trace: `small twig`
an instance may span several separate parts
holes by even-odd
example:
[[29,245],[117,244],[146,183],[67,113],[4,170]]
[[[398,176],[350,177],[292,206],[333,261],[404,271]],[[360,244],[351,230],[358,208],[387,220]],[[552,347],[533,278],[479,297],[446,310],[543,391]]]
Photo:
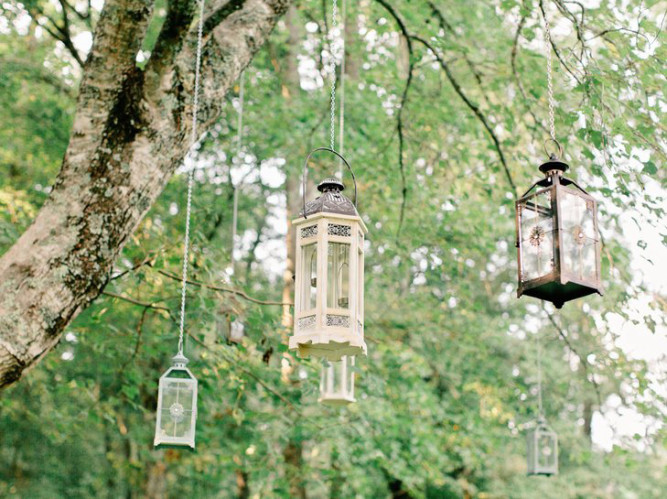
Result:
[[152,303],[148,302],[143,302],[130,297],[125,296],[117,294],[112,292],[106,291],[102,291],[102,294],[108,296],[122,300],[135,305],[143,307],[148,309],[161,310],[168,312],[171,317],[171,311],[169,308]]
[[188,336],[205,349],[211,352],[220,354],[226,361],[230,363],[247,375],[254,379],[262,386],[271,393],[278,397],[281,401],[297,412],[300,412],[287,398],[256,375],[247,369],[234,359],[229,357],[223,350],[215,350],[215,351],[194,335],[188,331]]
[[143,311],[137,324],[136,329],[137,336],[133,353],[120,368],[118,372],[123,372],[129,363],[133,361],[136,357],[140,348],[144,324],[146,315],[150,307],[144,307]]
[[110,277],[109,281],[113,281],[122,277],[128,273],[132,272],[145,265],[151,266],[153,262],[154,256],[149,256],[139,263],[134,265],[130,268]]
[[[214,285],[188,279],[187,284],[210,289],[216,291],[234,294],[251,302],[262,305],[291,306],[294,304],[287,302],[262,300],[249,296],[248,294],[241,290]],[[154,269],[159,273],[171,279],[181,281],[182,277],[167,271],[159,269]]]
[[399,218],[399,224],[397,230],[396,237],[398,238],[403,225],[407,200],[407,187],[404,160],[404,133],[403,112],[407,99],[409,89],[412,82],[415,62],[414,63],[413,49],[411,37],[404,23],[392,6],[388,4],[385,0],[376,0],[379,4],[383,6],[395,20],[406,41],[409,55],[409,62],[408,73],[400,104],[397,115],[397,123],[398,145],[399,149],[398,153],[399,167],[402,184],[402,199]]
[[[578,85],[581,85],[581,81],[565,62],[562,57],[558,48],[554,43],[553,39],[550,39],[550,43],[557,58],[561,64],[572,77],[574,78]],[[543,4],[543,0],[540,0],[539,4],[543,15],[546,20],[546,15]]]
[[594,374],[589,372],[587,361],[574,347],[565,333],[555,320],[552,314],[548,313],[543,305],[543,308],[550,322],[554,326],[562,340],[566,343],[568,349],[578,357],[587,375],[594,387],[596,394],[599,406],[602,407],[602,399],[599,385],[595,379]]
[[543,131],[548,132],[540,120],[538,120],[532,109],[517,68],[517,60],[519,41],[520,36],[526,20],[526,16],[524,14],[518,23],[511,52],[511,66],[514,78],[516,82],[523,99],[522,101],[525,105],[526,109],[533,119],[535,124],[543,129]]

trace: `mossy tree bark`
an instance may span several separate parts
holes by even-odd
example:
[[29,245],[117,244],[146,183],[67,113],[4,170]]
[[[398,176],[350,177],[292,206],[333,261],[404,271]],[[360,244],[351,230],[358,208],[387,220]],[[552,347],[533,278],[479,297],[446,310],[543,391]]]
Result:
[[[189,148],[192,119],[196,41],[196,1],[178,0],[169,2],[166,19],[150,59],[144,69],[138,68],[135,61],[152,14],[153,2],[146,0],[107,0],[95,29],[93,47],[85,64],[70,141],[59,174],[48,199],[29,228],[0,260],[0,389],[10,385],[57,344],[66,325],[102,291],[108,280],[113,263],[130,235],[160,193]],[[204,30],[199,120],[199,131],[203,133],[220,115],[225,93],[267,38],[279,17],[285,13],[292,0],[211,0],[207,9]]]

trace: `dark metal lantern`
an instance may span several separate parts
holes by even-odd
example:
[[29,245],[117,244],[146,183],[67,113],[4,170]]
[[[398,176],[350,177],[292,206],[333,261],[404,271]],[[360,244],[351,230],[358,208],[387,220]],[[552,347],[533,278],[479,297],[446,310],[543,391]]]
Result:
[[570,167],[552,154],[550,160],[538,167],[546,176],[535,183],[516,203],[516,225],[518,256],[518,297],[526,294],[552,303],[560,309],[565,302],[594,293],[603,294],[600,279],[600,244],[598,232],[596,202],[588,193],[573,181],[562,175]]

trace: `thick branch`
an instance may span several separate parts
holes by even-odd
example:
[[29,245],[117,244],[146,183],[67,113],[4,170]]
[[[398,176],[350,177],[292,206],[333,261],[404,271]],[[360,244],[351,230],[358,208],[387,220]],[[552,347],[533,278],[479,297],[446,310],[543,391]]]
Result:
[[[65,326],[100,293],[109,278],[113,263],[129,236],[155,200],[189,148],[197,28],[188,23],[177,51],[161,50],[143,72],[135,65],[135,58],[145,32],[153,5],[147,0],[107,0],[96,27],[93,48],[85,65],[72,132],[61,170],[49,198],[31,226],[0,260],[0,389],[16,381],[24,370],[35,363],[57,343]],[[241,8],[224,17],[206,34],[203,46],[200,130],[205,131],[220,116],[224,94],[269,35],[278,18],[289,6],[290,0],[244,0]],[[166,41],[173,33],[162,32],[159,38]]]

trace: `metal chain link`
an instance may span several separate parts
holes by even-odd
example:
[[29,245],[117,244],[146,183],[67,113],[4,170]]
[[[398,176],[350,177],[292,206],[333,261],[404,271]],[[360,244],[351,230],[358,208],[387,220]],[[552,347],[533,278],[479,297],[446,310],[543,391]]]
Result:
[[330,148],[335,151],[335,116],[336,94],[336,63],[334,43],[335,31],[337,24],[337,13],[338,9],[337,4],[337,0],[333,0],[332,5],[332,25],[330,39],[330,51],[331,63],[330,67],[331,75],[331,91],[330,112],[331,116],[330,121]]
[[[188,174],[187,198],[186,209],[186,224],[184,240],[184,248],[182,274],[181,307],[180,312],[180,321],[178,351],[179,355],[183,355],[184,339],[185,311],[188,265],[190,236],[191,209],[194,171],[193,167]],[[197,142],[197,120],[198,116],[200,76],[204,11],[205,0],[200,0],[199,22],[198,27],[195,72],[195,85],[193,101],[193,110],[190,148]]]
[[[346,41],[345,36],[347,21],[346,7],[347,3],[346,0],[341,0],[342,4],[341,27],[341,34],[342,50],[341,59],[339,101],[339,151],[341,155],[344,155],[344,132],[345,110],[345,59]],[[342,161],[339,161],[339,170],[340,178],[342,178],[344,165]]]
[[554,93],[553,89],[552,72],[552,56],[551,35],[549,23],[545,13],[544,17],[545,29],[546,58],[547,62],[547,78],[548,96],[549,118],[549,128],[551,139],[555,142],[557,142],[555,131]]

